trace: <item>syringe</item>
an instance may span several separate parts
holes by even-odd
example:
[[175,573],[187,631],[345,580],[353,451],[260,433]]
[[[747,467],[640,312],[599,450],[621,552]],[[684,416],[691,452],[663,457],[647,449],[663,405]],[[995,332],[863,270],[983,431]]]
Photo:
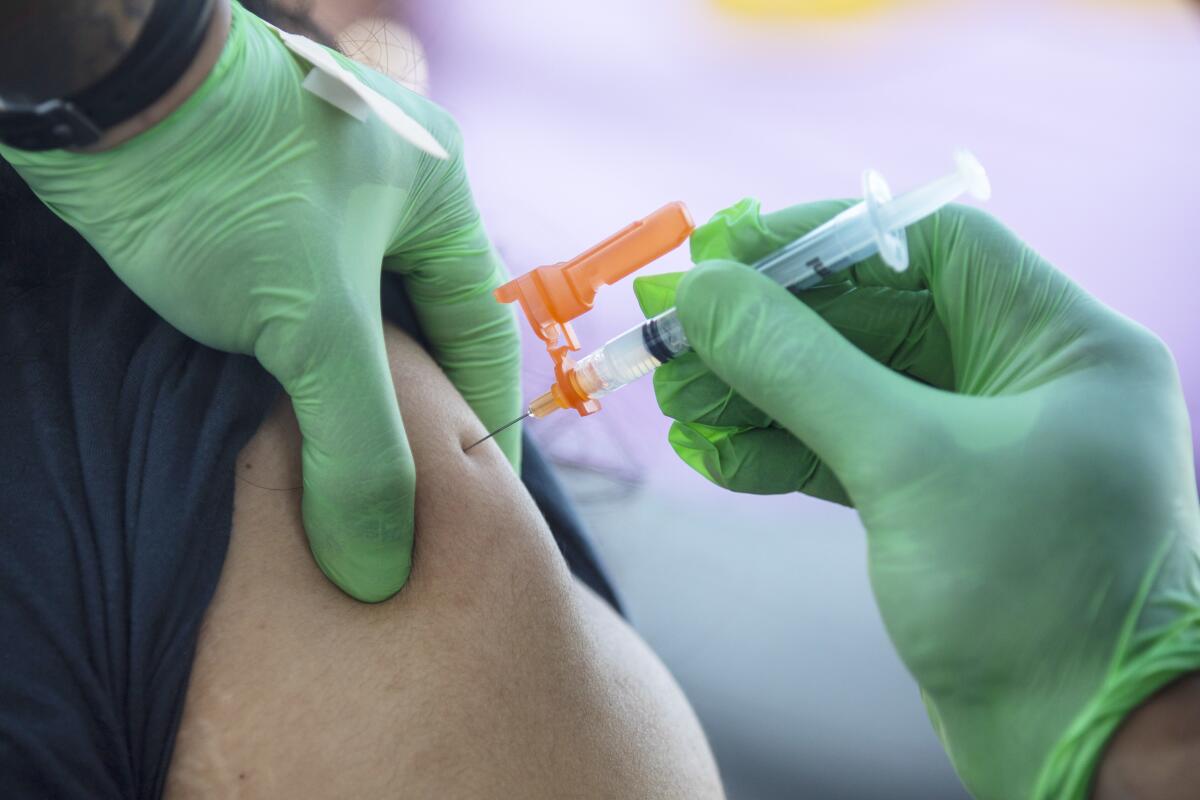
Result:
[[[901,272],[908,267],[906,228],[966,193],[981,201],[990,197],[990,185],[984,168],[969,152],[955,153],[956,171],[893,199],[883,176],[869,169],[863,176],[864,199],[807,234],[786,245],[751,266],[794,292],[813,287],[830,275],[846,269],[878,253],[891,268]],[[542,418],[561,408],[578,407],[579,398],[590,401],[609,395],[691,348],[674,307],[622,333],[569,367],[556,385],[530,403],[524,417]],[[574,395],[574,405],[565,395]],[[564,376],[569,386],[561,386]]]

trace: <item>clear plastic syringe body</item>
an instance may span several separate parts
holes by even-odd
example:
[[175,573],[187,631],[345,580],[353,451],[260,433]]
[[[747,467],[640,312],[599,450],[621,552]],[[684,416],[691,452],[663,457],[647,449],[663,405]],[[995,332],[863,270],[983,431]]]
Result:
[[[986,199],[991,192],[984,170],[968,152],[956,153],[957,171],[893,200],[881,176],[871,171],[863,177],[866,198],[805,235],[784,246],[754,264],[753,268],[794,292],[809,288],[830,276],[879,253],[887,264],[900,271],[907,267],[908,252],[904,229],[967,191],[978,199]],[[674,307],[615,337],[576,363],[572,375],[580,392],[593,398],[603,397],[645,375],[690,348]]]
[[[582,392],[593,398],[602,397],[651,372],[665,362],[691,348],[674,307],[613,338],[577,363],[574,370],[574,379]],[[866,213],[865,203],[859,203],[800,239],[792,242],[756,263],[752,267],[794,291],[810,288],[828,276],[871,256],[875,249],[869,230],[863,229],[867,237],[854,235],[862,226],[845,225],[847,218]]]

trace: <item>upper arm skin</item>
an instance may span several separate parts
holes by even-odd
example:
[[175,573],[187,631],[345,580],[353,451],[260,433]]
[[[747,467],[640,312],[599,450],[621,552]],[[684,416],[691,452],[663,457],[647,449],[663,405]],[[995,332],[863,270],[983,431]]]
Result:
[[350,600],[324,578],[308,554],[299,505],[299,437],[290,408],[278,407],[240,456],[231,543],[215,598],[206,613],[167,784],[166,797],[706,798],[723,796],[714,762],[694,714],[666,669],[626,625],[568,573],[541,516],[497,447],[489,444],[463,454],[462,447],[483,435],[480,424],[432,361],[410,339],[389,329],[388,346],[395,384],[417,468],[415,569],[402,593],[373,607]]
[[1200,672],[1195,672],[1173,682],[1147,700],[1125,719],[1108,744],[1094,778],[1093,800],[1182,800],[1195,797],[1200,781]]

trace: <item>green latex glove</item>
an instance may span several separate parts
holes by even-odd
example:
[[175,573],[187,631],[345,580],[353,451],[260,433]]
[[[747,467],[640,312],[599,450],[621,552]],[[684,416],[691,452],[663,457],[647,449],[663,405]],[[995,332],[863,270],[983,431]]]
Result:
[[1084,798],[1105,742],[1125,715],[1166,682],[1200,667],[1200,519],[1185,403],[1173,359],[1157,337],[1091,298],[989,216],[953,206],[908,230],[912,267],[896,274],[875,257],[807,294],[804,302],[745,266],[831,217],[848,204],[818,202],[760,218],[756,203],[746,201],[719,214],[692,237],[696,268],[683,277],[641,279],[636,288],[647,315],[677,302],[679,317],[695,351],[658,369],[654,385],[663,410],[675,419],[670,442],[686,461],[716,483],[748,493],[801,491],[854,505],[867,531],[871,582],[889,634],[922,691],[932,721],[965,785],[979,798]]
[[[130,288],[180,331],[213,348],[254,355],[290,394],[303,436],[304,523],[315,558],[329,578],[358,600],[380,601],[400,590],[410,572],[413,529],[414,466],[393,389],[384,343],[379,295],[381,267],[400,273],[437,360],[489,430],[520,415],[518,330],[510,308],[495,302],[491,293],[507,276],[482,227],[465,176],[458,133],[452,118],[434,104],[340,55],[340,63],[419,121],[453,156],[445,161],[424,154],[372,116],[362,123],[301,88],[310,66],[293,55],[269,26],[234,3],[230,37],[214,70],[192,97],[165,121],[111,151],[95,154],[0,151],[52,210],[83,234]],[[515,467],[519,460],[519,432],[514,428],[496,438]]]

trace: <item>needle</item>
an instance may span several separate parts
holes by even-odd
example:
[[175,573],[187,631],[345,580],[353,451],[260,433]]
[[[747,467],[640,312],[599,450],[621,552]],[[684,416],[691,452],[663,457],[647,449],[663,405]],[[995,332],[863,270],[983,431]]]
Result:
[[464,453],[490,439],[499,433],[516,424],[530,416],[532,413],[527,411],[525,414],[493,431],[486,436],[464,449]]

